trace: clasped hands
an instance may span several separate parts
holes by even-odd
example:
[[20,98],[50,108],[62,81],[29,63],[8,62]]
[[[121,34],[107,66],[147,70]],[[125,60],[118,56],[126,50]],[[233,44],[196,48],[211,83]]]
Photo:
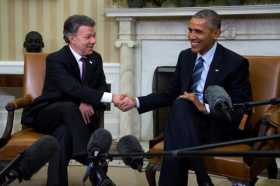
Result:
[[[113,94],[113,102],[114,106],[118,107],[120,110],[124,112],[130,110],[135,107],[136,107],[136,99],[125,94]],[[185,99],[190,101],[193,102],[193,103],[199,111],[203,112],[207,112],[205,107],[203,103],[200,102],[195,94],[196,93],[192,93],[184,92],[182,95],[178,96],[177,100],[178,99]]]
[[[125,94],[113,94],[112,103],[113,101],[114,106],[118,107],[118,108],[124,112],[129,110],[135,107],[136,105],[136,103],[135,98],[130,97]],[[95,113],[94,109],[93,109],[92,105],[83,102],[79,105],[79,109],[80,111],[85,124],[89,124],[90,123],[92,118]]]
[[136,102],[135,98],[131,97],[127,96],[129,95],[123,94],[113,94],[113,98],[112,101],[115,107],[119,108],[121,111],[125,112],[132,109],[132,108],[136,107]]

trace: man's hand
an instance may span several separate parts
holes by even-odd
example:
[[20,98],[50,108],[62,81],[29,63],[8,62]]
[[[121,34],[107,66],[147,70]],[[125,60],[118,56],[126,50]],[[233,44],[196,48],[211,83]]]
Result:
[[127,96],[121,101],[121,102],[119,106],[119,109],[125,112],[132,109],[132,108],[136,107],[136,102],[135,98],[134,98]]
[[83,119],[86,125],[87,124],[91,122],[91,118],[94,114],[95,113],[93,107],[90,105],[86,103],[84,103],[82,102],[79,107],[79,109],[83,118]]
[[122,94],[113,94],[112,97],[112,101],[115,107],[119,107],[121,103],[122,99],[123,99],[128,95]]
[[177,98],[180,98],[188,100],[192,102],[193,102],[193,103],[199,111],[206,113],[207,113],[207,111],[204,104],[199,101],[197,97],[194,93],[189,93],[185,91],[184,94],[181,95]]

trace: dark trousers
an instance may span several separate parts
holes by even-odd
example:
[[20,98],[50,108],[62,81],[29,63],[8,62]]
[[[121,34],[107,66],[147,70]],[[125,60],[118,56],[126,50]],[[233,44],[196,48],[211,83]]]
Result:
[[50,134],[57,138],[60,146],[59,150],[49,162],[47,184],[49,186],[68,186],[68,181],[67,168],[71,158],[76,159],[82,163],[86,163],[87,154],[86,151],[86,147],[91,134],[95,128],[93,123],[86,125],[83,121],[81,114],[77,105],[71,102],[56,102],[48,106],[40,111],[37,116],[34,124],[34,128],[43,133]]
[[[201,113],[198,112],[194,105],[190,102],[186,100],[180,99],[176,99],[173,104],[170,111],[169,121],[165,130],[165,150],[172,150],[200,145],[203,144],[208,137],[207,131],[209,126],[206,122],[208,118]],[[196,174],[197,178],[198,185],[201,185],[206,182],[210,183],[211,181],[206,171],[200,158],[164,158],[162,164],[159,182],[159,186],[186,186],[187,184],[188,167],[191,166],[194,170]]]

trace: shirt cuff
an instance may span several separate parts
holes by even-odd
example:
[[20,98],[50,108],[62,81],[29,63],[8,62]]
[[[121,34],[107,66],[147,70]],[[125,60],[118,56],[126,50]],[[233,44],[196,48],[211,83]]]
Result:
[[138,98],[135,98],[136,103],[136,107],[139,108],[140,108],[140,103]]
[[104,93],[101,98],[101,102],[104,103],[111,103],[112,101],[112,96],[113,94],[108,92],[104,92]]
[[205,103],[204,105],[207,112],[209,115],[210,111],[209,104],[207,104]]

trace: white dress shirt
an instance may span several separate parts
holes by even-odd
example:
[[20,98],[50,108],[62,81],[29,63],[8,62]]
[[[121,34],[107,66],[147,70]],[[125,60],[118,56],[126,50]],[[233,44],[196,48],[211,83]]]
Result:
[[[83,70],[82,65],[83,62],[80,60],[82,57],[81,55],[74,51],[74,48],[73,50],[69,44],[69,46],[70,50],[75,58],[80,70],[80,76],[82,79],[82,75],[83,71],[81,70]],[[104,92],[101,98],[101,102],[104,103],[111,103],[112,101],[112,93],[106,92]]]

